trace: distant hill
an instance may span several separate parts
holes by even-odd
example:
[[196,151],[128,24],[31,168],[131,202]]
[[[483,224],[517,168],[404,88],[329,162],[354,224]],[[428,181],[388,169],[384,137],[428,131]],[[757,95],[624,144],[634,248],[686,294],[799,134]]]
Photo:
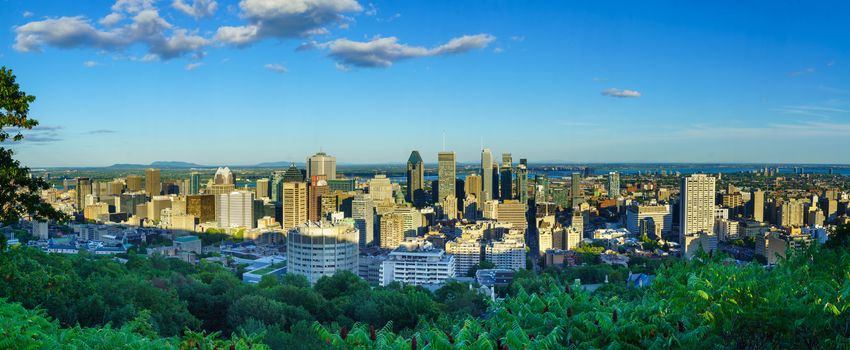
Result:
[[119,169],[131,169],[158,168],[176,169],[189,168],[205,168],[210,166],[201,165],[187,162],[173,161],[156,161],[148,165],[142,164],[114,164],[106,168]]

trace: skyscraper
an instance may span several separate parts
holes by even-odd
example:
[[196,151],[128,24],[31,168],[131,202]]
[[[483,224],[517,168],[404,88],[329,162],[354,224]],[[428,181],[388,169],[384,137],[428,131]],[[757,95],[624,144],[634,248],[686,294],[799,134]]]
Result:
[[256,193],[256,197],[259,198],[268,198],[270,193],[269,188],[270,181],[266,178],[261,178],[256,181],[255,191]]
[[464,184],[464,191],[467,197],[471,196],[475,196],[478,206],[482,205],[485,202],[482,198],[484,197],[483,193],[483,189],[487,187],[482,186],[482,176],[471,174],[466,177]]
[[324,276],[331,276],[338,272],[345,270],[357,273],[358,266],[358,246],[359,234],[356,228],[345,224],[335,224],[326,222],[316,223],[310,222],[289,231],[287,237],[287,273],[297,274],[305,276],[310,283],[314,283]]
[[187,193],[189,195],[195,195],[199,193],[200,193],[200,173],[196,172],[191,172],[189,178],[189,187]]
[[527,159],[521,158],[516,171],[516,187],[517,197],[521,203],[528,203],[528,174]]
[[407,164],[407,191],[406,200],[418,207],[421,206],[424,195],[424,163],[418,151],[414,150],[410,155]]
[[[480,194],[478,197],[479,203],[483,203],[485,201],[493,199],[493,195],[492,191],[493,185],[493,175],[491,170],[493,162],[492,153],[488,148],[482,149],[481,158],[481,187]],[[470,192],[468,189],[467,194]]]
[[214,184],[219,185],[231,185],[235,184],[233,175],[231,171],[228,167],[219,167],[216,172],[213,179]]
[[513,193],[513,170],[512,157],[510,153],[502,153],[502,163],[500,171],[500,188],[501,192],[500,195],[500,199],[505,200],[509,200],[514,198]]
[[695,174],[681,179],[680,199],[680,231],[679,236],[680,244],[684,257],[689,259],[693,257],[697,251],[701,249],[706,252],[710,252],[717,248],[717,236],[714,231],[715,219],[715,194],[716,178],[703,174]]
[[369,194],[357,193],[352,200],[352,215],[355,225],[359,232],[360,238],[359,242],[361,249],[372,245],[375,243],[374,227],[375,225],[374,204]]
[[752,214],[753,220],[760,222],[764,222],[765,193],[761,190],[757,190],[752,193]]
[[382,174],[378,174],[368,182],[369,193],[373,201],[377,204],[389,205],[393,203],[393,187],[389,178]]
[[311,178],[308,191],[308,209],[307,220],[314,222],[319,222],[322,218],[321,200],[322,196],[328,193],[327,179],[325,175],[313,175]]
[[[284,182],[301,182],[305,181],[305,177],[303,172],[299,169],[298,169],[294,163],[291,163],[289,167],[283,174],[283,178]],[[335,170],[335,164],[334,167]]]
[[286,182],[283,184],[282,197],[283,202],[282,211],[283,229],[287,230],[307,222],[307,184],[304,182]]
[[255,227],[254,214],[254,192],[246,191],[233,191],[233,192],[216,196],[217,204],[217,221],[220,227],[225,228],[238,227],[251,228]]
[[336,157],[330,156],[323,152],[319,152],[308,158],[306,163],[307,165],[307,178],[312,179],[313,176],[324,175],[326,180],[331,179],[336,179]]
[[161,193],[160,169],[149,168],[145,170],[145,190],[148,196],[152,197]]
[[580,185],[581,177],[581,173],[577,172],[571,172],[571,189],[570,194],[572,199],[570,204],[574,207],[581,203],[582,199],[582,195]]
[[620,190],[619,177],[619,172],[609,172],[608,177],[608,182],[607,186],[608,196],[609,199],[618,199]]
[[85,206],[85,199],[87,195],[92,194],[92,186],[91,179],[87,177],[78,177],[77,180],[76,193],[75,204],[77,209],[82,212]]
[[143,177],[138,175],[128,175],[126,179],[127,187],[128,192],[137,192],[142,190],[142,183]]
[[440,152],[438,155],[438,194],[437,199],[439,203],[443,203],[446,197],[455,195],[456,190],[455,185],[456,181],[456,167],[455,152]]

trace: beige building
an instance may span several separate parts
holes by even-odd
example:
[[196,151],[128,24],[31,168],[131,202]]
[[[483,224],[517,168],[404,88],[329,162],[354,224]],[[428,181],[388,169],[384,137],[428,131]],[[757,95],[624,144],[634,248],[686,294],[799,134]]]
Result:
[[285,182],[283,185],[283,202],[282,211],[283,221],[282,226],[284,230],[289,230],[307,222],[307,212],[308,208],[307,191],[307,182]]
[[152,197],[160,194],[161,188],[160,169],[149,168],[145,170],[145,190],[148,195]]
[[381,215],[380,222],[380,247],[386,249],[395,249],[403,242],[405,237],[404,220],[403,216],[401,214],[393,213]]
[[454,152],[438,152],[438,194],[437,201],[442,204],[448,196],[455,196],[456,192],[456,160]]
[[516,200],[507,200],[499,204],[498,203],[497,216],[497,221],[502,222],[511,223],[514,229],[519,229],[524,231],[528,226],[526,215],[526,211],[527,209],[526,204]]

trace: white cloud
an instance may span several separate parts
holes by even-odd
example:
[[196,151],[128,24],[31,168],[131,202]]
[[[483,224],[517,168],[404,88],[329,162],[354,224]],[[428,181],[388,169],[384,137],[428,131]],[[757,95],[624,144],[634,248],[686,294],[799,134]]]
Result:
[[[129,24],[114,29],[98,29],[86,17],[62,17],[30,22],[14,28],[16,35],[14,48],[21,52],[39,52],[45,47],[54,47],[63,49],[80,48],[95,48],[107,51],[120,51],[137,43],[147,47],[148,52],[145,56],[151,61],[153,54],[156,59],[170,59],[193,53],[199,58],[202,54],[202,48],[210,43],[208,39],[189,33],[186,29],[176,28],[161,17],[150,1],[138,1],[120,0],[112,7],[133,15]],[[101,19],[101,24],[108,26],[116,24],[124,15],[117,11]]]
[[201,67],[204,64],[200,62],[195,62],[197,63],[190,63],[185,66],[185,69],[188,71],[192,71],[196,69]]
[[396,37],[377,38],[366,42],[361,42],[344,39],[339,39],[325,43],[312,45],[316,47],[329,50],[329,55],[342,65],[346,67],[354,66],[361,67],[389,67],[396,61],[413,58],[456,54],[466,52],[471,50],[484,48],[496,39],[493,35],[486,34],[479,34],[475,35],[466,35],[452,39],[446,43],[433,48],[411,46],[399,43]]
[[356,0],[242,0],[239,4],[242,16],[249,22],[245,25],[236,27],[230,26],[220,27],[217,32],[216,39],[224,43],[240,46],[245,46],[251,43],[264,38],[275,38],[279,39],[314,36],[328,33],[325,26],[346,21],[344,14],[359,12],[364,10]]
[[190,5],[183,0],[173,0],[172,7],[192,17],[199,18],[211,16],[216,12],[218,5],[215,0],[193,0]]
[[22,14],[23,17],[26,18],[32,17],[35,14],[32,12],[28,11],[24,11]]
[[264,65],[264,68],[273,71],[277,73],[287,73],[288,69],[284,66],[280,64],[274,64],[270,63]]
[[121,21],[124,17],[121,13],[117,13],[113,12],[106,16],[105,16],[99,20],[99,23],[105,26],[109,26],[110,27],[116,24]]
[[90,60],[83,62],[83,64],[86,67],[91,68],[99,65],[99,62],[91,60]]
[[635,90],[631,90],[625,89],[623,90],[615,88],[610,88],[605,90],[600,93],[604,96],[620,98],[636,98],[641,96],[640,92]]

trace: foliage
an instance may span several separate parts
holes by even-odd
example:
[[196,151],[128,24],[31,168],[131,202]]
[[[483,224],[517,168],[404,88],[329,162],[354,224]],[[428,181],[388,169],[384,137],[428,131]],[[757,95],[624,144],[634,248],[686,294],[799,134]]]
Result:
[[[12,158],[13,153],[11,149],[0,147],[0,224],[11,224],[17,222],[20,218],[28,216],[41,220],[66,220],[65,215],[55,209],[40,198],[40,192],[49,188],[49,184],[40,178],[30,177],[29,168],[21,166],[20,162]],[[22,130],[32,129],[38,125],[37,121],[28,117],[30,104],[36,100],[34,96],[28,95],[20,89],[15,76],[10,69],[3,66],[0,70],[0,145],[5,145],[10,141],[15,142],[23,139]]]

